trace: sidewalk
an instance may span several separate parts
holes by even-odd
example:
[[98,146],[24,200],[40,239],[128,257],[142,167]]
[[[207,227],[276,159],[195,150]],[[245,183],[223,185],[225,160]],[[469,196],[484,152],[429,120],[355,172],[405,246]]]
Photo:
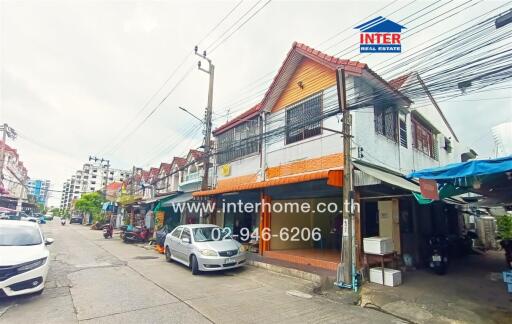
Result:
[[364,285],[361,294],[361,302],[368,307],[375,307],[418,323],[512,323],[512,295],[507,293],[505,285],[502,280],[501,272],[505,265],[503,253],[491,251],[483,255],[472,255],[466,258],[454,261],[450,266],[446,275],[439,276],[426,270],[419,270],[402,274],[403,284],[397,287],[389,287],[371,283]]

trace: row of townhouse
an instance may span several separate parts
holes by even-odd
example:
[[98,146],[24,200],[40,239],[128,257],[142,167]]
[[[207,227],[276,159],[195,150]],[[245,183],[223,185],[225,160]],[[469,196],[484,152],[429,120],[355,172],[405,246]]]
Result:
[[194,223],[199,221],[199,213],[176,213],[172,211],[171,205],[177,203],[185,203],[193,199],[192,193],[200,189],[204,171],[204,153],[191,148],[185,157],[173,157],[171,161],[160,163],[159,167],[152,167],[148,170],[138,169],[134,171],[134,176],[126,179],[123,184],[124,190],[128,196],[129,200],[118,199],[122,208],[118,210],[117,219],[119,224],[128,220],[130,224],[138,226],[144,225],[152,227],[153,223],[146,221],[145,216],[148,211],[154,211],[159,219],[159,225],[167,225],[171,228],[181,223]]
[[[257,250],[262,256],[334,270],[340,261],[340,224],[342,205],[342,174],[351,171],[355,186],[355,198],[360,207],[355,214],[355,228],[358,266],[363,261],[362,242],[363,237],[382,236],[393,238],[395,251],[402,256],[406,255],[417,264],[421,263],[426,237],[435,233],[457,232],[460,228],[458,211],[452,205],[437,203],[420,205],[413,195],[420,188],[403,177],[411,171],[460,161],[467,150],[462,146],[439,106],[417,73],[411,72],[388,82],[363,63],[333,57],[300,43],[294,43],[261,102],[213,131],[217,148],[210,190],[193,192],[195,199],[207,199],[218,202],[217,212],[209,216],[208,222],[231,228],[235,234],[240,234],[242,228],[261,233],[266,227],[272,232],[268,241],[260,238]],[[348,104],[352,120],[353,170],[343,170],[344,155],[342,137],[339,133],[342,129],[336,82],[336,72],[340,67],[345,70]],[[320,229],[321,239],[292,240],[279,234],[293,228]],[[245,204],[270,203],[273,208],[254,210],[227,210],[219,205],[239,201]],[[282,210],[285,203],[309,203],[310,211]],[[426,99],[420,104],[415,104],[409,94]],[[319,206],[336,206],[328,211],[320,211]],[[175,190],[173,179],[163,185]],[[180,181],[191,172],[178,176]]]
[[[17,149],[5,144],[4,153],[3,175],[4,177],[3,181],[5,194],[9,195],[11,197],[16,198],[20,198],[23,200],[27,200],[27,191],[25,187],[28,180],[29,179],[27,169],[24,164],[20,159]],[[0,145],[4,145],[2,141],[0,139]]]
[[131,176],[131,171],[118,169],[109,168],[105,165],[100,163],[85,163],[82,167],[82,169],[77,170],[71,177],[64,182],[62,191],[60,207],[63,209],[70,209],[73,201],[79,199],[82,194],[94,192],[105,189],[106,185],[111,183],[124,181]]

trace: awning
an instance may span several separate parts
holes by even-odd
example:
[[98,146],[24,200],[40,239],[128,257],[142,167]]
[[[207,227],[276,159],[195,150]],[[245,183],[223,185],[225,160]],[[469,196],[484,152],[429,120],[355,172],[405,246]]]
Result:
[[198,191],[193,193],[194,198],[195,197],[215,195],[224,193],[258,189],[270,187],[297,183],[323,179],[332,179],[331,183],[337,186],[341,186],[342,182],[342,171],[338,169],[339,170],[325,170],[284,177],[275,178],[269,180],[251,183],[247,183],[236,185],[223,187],[205,191]]
[[175,204],[177,204],[184,203],[193,199],[193,196],[191,192],[187,192],[179,195],[164,202],[159,206],[162,207],[169,207]]
[[353,162],[353,164],[356,168],[365,173],[386,183],[408,190],[412,192],[420,192],[420,187],[417,185],[409,181],[404,178],[389,172],[358,162]]
[[449,164],[445,166],[420,170],[412,173],[406,177],[410,178],[434,179],[438,182],[453,180],[468,177],[483,176],[510,171],[512,170],[512,156],[502,158],[483,160],[476,160],[460,163]]
[[177,195],[177,193],[171,193],[173,194],[164,195],[157,197],[146,200],[141,201],[140,203],[145,204],[149,204],[169,198]]

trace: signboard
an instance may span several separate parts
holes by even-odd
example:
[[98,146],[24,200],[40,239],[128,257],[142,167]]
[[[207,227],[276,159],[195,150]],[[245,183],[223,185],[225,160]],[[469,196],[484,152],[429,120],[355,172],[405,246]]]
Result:
[[229,164],[225,164],[220,167],[220,171],[221,175],[225,177],[230,175],[231,171],[231,165]]
[[437,184],[435,180],[425,179],[419,179],[420,189],[421,193],[425,198],[433,200],[439,200],[439,195],[438,188]]

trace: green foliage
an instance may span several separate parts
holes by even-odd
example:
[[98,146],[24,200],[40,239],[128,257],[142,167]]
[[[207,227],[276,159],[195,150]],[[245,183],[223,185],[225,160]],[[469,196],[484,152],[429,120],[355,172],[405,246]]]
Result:
[[496,217],[497,224],[498,236],[502,239],[508,239],[506,240],[512,239],[512,217],[507,215],[502,216]]
[[75,209],[79,211],[84,213],[88,213],[92,215],[94,220],[101,213],[101,209],[103,204],[106,200],[102,194],[98,192],[92,192],[94,193],[89,193],[82,195],[80,199],[75,202]]
[[53,208],[52,210],[51,208],[51,212],[53,216],[61,216],[62,212],[61,209],[57,208]]

